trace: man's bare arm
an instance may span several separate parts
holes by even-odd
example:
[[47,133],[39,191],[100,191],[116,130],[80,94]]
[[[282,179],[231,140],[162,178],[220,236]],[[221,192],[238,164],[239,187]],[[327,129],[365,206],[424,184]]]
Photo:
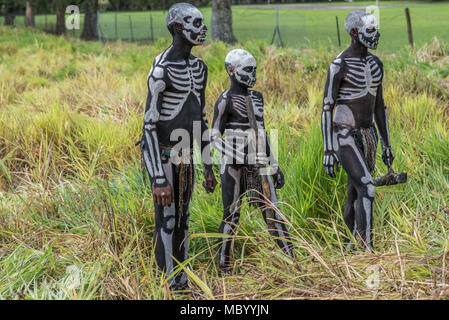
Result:
[[391,166],[394,159],[394,155],[391,148],[390,135],[389,131],[388,118],[388,111],[384,101],[383,94],[383,89],[381,84],[377,91],[375,111],[375,119],[381,138],[382,147],[383,153],[382,158],[386,166]]
[[205,92],[207,84],[208,74],[208,70],[206,65],[204,64],[205,71],[204,84],[204,89],[201,94],[201,108],[202,112],[201,119],[201,140],[199,144],[201,147],[201,154],[203,159],[204,167],[204,173],[205,181],[203,185],[207,192],[213,192],[217,183],[213,171],[212,166],[212,162],[210,144],[210,133],[208,136],[209,131],[209,127],[207,118],[206,113],[206,105]]
[[144,152],[143,153],[145,165],[150,176],[153,180],[153,194],[155,202],[163,206],[171,204],[172,198],[172,191],[164,172],[160,154],[158,134],[157,135],[156,124],[159,120],[159,113],[162,101],[162,95],[166,87],[166,85],[163,68],[154,65],[147,80],[148,92],[146,110],[144,118],[143,138],[144,144]]
[[324,152],[323,165],[327,174],[335,178],[334,166],[337,165],[337,172],[339,160],[335,153],[332,142],[332,125],[333,127],[332,115],[335,105],[342,77],[342,59],[338,58],[331,63],[329,68],[324,94],[322,112],[322,132],[324,147]]

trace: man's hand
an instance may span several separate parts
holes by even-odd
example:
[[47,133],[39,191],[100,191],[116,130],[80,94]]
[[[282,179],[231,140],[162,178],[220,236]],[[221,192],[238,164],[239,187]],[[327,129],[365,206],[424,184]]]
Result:
[[278,166],[277,172],[271,177],[273,178],[274,186],[276,189],[280,189],[284,186],[285,182],[285,179],[283,173],[279,167]]
[[334,169],[335,164],[337,173],[339,170],[339,164],[340,162],[335,152],[333,151],[329,151],[331,152],[326,152],[323,159],[323,165],[326,172],[330,177],[334,178],[336,177]]
[[385,147],[383,151],[382,158],[382,159],[384,163],[387,167],[391,167],[392,164],[394,159],[394,155],[392,150],[391,147]]
[[160,206],[170,206],[172,202],[173,198],[173,194],[171,186],[167,182],[166,185],[160,186],[154,186],[154,183],[152,189],[154,202],[158,204]]
[[247,154],[245,155],[245,159],[244,163],[248,165],[256,165],[260,167],[263,167],[267,165],[270,161],[266,154],[267,153],[261,152],[257,153],[252,153],[251,156]]
[[205,180],[203,183],[203,186],[208,193],[213,193],[217,184],[217,182],[214,174],[212,168],[205,168],[203,172],[203,173]]
[[260,152],[256,154],[256,164],[261,166],[265,166],[269,163],[269,159],[266,154],[267,153],[261,152]]

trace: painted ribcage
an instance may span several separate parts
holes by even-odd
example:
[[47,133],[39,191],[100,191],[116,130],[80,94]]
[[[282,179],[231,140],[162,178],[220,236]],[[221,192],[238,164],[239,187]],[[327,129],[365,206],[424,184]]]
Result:
[[344,81],[339,91],[338,99],[341,100],[355,99],[363,97],[369,94],[376,96],[377,92],[377,88],[381,82],[382,78],[382,71],[380,67],[373,58],[370,56],[364,61],[358,58],[346,58],[344,59],[347,66]]
[[166,65],[167,75],[170,81],[170,85],[168,89],[164,91],[162,99],[162,106],[160,114],[160,120],[165,121],[174,119],[180,112],[190,93],[193,93],[197,100],[199,105],[201,105],[201,92],[204,88],[204,84],[205,71],[203,66],[198,59],[190,60],[190,67],[180,64],[176,64],[170,63]]
[[[249,120],[247,113],[246,100],[245,96],[239,95],[233,95],[232,100],[233,110],[241,117],[240,121],[231,122],[227,123],[226,136],[226,140],[230,142],[234,140],[234,145],[237,149],[241,149],[247,145],[247,137],[248,133],[244,132],[250,128]],[[263,128],[263,102],[262,98],[256,95],[254,91],[250,91],[250,95],[252,100],[254,112],[256,119],[257,124],[259,128]]]

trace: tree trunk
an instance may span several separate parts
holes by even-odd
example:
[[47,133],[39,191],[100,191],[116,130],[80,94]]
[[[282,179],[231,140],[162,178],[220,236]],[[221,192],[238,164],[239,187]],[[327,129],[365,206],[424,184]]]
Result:
[[81,36],[82,39],[87,40],[98,40],[97,20],[98,4],[98,0],[85,0],[85,13],[83,29]]
[[57,35],[60,35],[65,34],[66,30],[65,23],[65,8],[66,7],[62,6],[56,9],[56,29],[55,31]]
[[26,4],[26,14],[25,25],[29,27],[35,27],[35,23],[34,12],[33,8],[29,1],[27,1]]
[[228,43],[235,43],[237,40],[233,34],[232,25],[232,19],[231,0],[212,0],[212,19],[211,23],[212,33],[212,39],[216,41],[222,41]]

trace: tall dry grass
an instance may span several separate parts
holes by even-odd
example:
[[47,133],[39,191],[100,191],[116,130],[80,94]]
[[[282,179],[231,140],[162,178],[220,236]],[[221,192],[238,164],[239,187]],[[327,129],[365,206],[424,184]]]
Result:
[[[145,79],[153,58],[170,43],[165,39],[150,46],[139,46],[126,43],[101,44],[54,37],[21,29],[0,28],[0,297],[18,299],[161,299],[174,298],[153,259],[152,240],[154,217],[150,191],[141,178],[138,149],[133,145],[140,137],[146,89]],[[410,53],[406,48],[396,54],[382,56],[386,70],[384,89],[389,112],[396,171],[408,171],[410,180],[406,185],[378,189],[374,208],[375,254],[344,254],[340,243],[345,230],[342,215],[345,198],[345,174],[341,172],[336,179],[327,178],[321,166],[322,154],[320,124],[322,91],[329,62],[339,53],[326,50],[275,49],[262,42],[251,42],[243,44],[258,60],[259,78],[256,88],[265,94],[267,126],[279,130],[279,161],[286,175],[286,186],[279,192],[283,211],[289,221],[297,256],[293,262],[281,254],[268,234],[261,215],[243,203],[241,222],[234,243],[234,275],[224,278],[218,277],[216,239],[222,211],[220,190],[209,196],[197,185],[192,203],[190,259],[181,267],[189,272],[191,283],[199,288],[205,298],[241,299],[246,298],[287,299],[298,298],[384,298],[448,298],[448,292],[449,138],[448,84],[449,80],[449,46],[436,40]],[[228,84],[223,62],[230,47],[215,43],[195,50],[195,54],[206,60],[210,71],[207,93],[208,118],[212,116],[212,104]],[[379,158],[377,175],[386,171]]]

